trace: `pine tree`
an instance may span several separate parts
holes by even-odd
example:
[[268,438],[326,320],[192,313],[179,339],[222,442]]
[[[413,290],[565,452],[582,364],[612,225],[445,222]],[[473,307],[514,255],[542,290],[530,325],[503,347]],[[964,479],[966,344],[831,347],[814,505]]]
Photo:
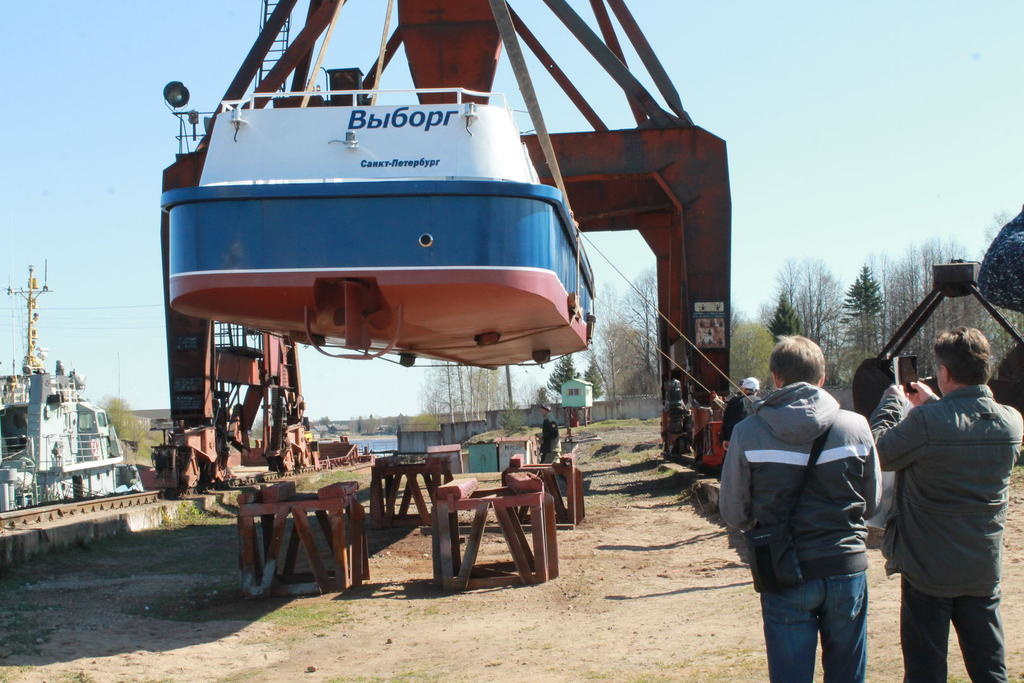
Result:
[[855,356],[871,355],[880,342],[878,338],[881,325],[881,316],[884,306],[884,298],[882,294],[881,287],[868,266],[864,265],[855,281],[848,287],[843,304],[843,321],[846,325],[847,339],[852,351]]
[[884,305],[884,301],[881,291],[881,286],[874,277],[869,267],[864,265],[856,279],[847,290],[843,305],[843,309],[847,316],[847,320],[855,319],[865,315],[876,315],[881,312]]
[[592,385],[592,395],[595,400],[604,394],[602,378],[596,363],[591,359],[583,378]]
[[780,294],[778,305],[768,326],[768,328],[777,341],[780,336],[789,335],[797,335],[801,333],[802,329],[802,325],[800,319],[792,305],[788,297],[784,294]]
[[547,386],[555,395],[560,397],[562,384],[568,380],[576,378],[577,372],[571,354],[566,354],[559,358],[549,377]]

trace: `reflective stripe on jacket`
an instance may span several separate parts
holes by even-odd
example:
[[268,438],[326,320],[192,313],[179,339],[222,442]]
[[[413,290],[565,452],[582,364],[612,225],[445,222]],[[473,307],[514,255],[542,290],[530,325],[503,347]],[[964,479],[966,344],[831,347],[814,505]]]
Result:
[[[723,519],[734,528],[749,528],[755,524],[772,525],[782,521],[791,509],[790,523],[804,574],[808,579],[860,571],[867,567],[865,517],[872,515],[879,501],[881,489],[879,465],[868,423],[862,416],[840,409],[836,400],[823,389],[806,383],[796,383],[769,393],[754,415],[735,425],[723,469],[719,505]],[[812,442],[831,425],[832,429],[794,510],[794,494],[805,474]]]

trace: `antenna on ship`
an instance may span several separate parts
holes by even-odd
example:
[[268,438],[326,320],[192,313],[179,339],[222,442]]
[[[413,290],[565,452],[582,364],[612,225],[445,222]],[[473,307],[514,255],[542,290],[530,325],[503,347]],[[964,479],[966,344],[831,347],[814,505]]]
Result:
[[43,363],[45,356],[44,350],[38,348],[38,336],[37,325],[39,317],[37,303],[38,297],[51,291],[46,283],[48,263],[44,260],[44,284],[40,287],[37,280],[34,276],[34,266],[30,265],[28,278],[27,287],[15,289],[9,286],[6,293],[11,296],[20,296],[25,299],[27,308],[26,348],[22,370],[24,374],[30,374],[46,371]]

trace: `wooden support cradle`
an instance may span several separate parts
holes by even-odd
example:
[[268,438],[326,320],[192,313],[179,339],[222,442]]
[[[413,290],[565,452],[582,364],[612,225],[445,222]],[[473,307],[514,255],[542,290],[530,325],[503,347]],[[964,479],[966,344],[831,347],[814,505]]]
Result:
[[[463,590],[471,588],[538,584],[557,577],[559,572],[553,496],[545,492],[541,479],[527,473],[512,473],[505,488],[479,489],[477,479],[467,479],[438,487],[433,513],[433,551],[434,581],[448,590]],[[476,564],[490,508],[494,512],[512,557],[512,562]],[[462,510],[475,512],[464,554],[460,553],[461,540],[457,514]],[[532,517],[532,547],[514,510],[523,506],[529,507]]]
[[[369,579],[369,569],[363,508],[356,498],[357,482],[341,482],[324,487],[314,494],[297,494],[294,482],[281,482],[238,497],[238,527],[240,539],[240,568],[243,596],[255,598],[260,597],[338,592]],[[295,572],[300,548],[304,549],[310,572]],[[308,514],[312,512],[326,543],[318,545]]]
[[[502,482],[508,486],[508,476],[513,473],[525,472],[537,475],[543,481],[545,489],[553,496],[556,519],[559,524],[574,526],[583,521],[585,514],[584,492],[582,471],[577,467],[575,452],[561,456],[556,462],[544,464],[524,464],[524,456],[520,454],[513,455],[510,460],[510,465],[502,474]],[[521,515],[520,520],[525,519],[525,515]]]
[[[370,506],[371,517],[375,528],[384,528],[399,525],[418,525],[429,526],[431,522],[430,510],[427,505],[427,499],[433,501],[437,487],[453,480],[449,457],[445,455],[428,455],[423,463],[402,463],[397,457],[378,458],[372,466]],[[411,514],[409,510],[411,504],[415,504],[416,514]],[[399,491],[403,492],[399,503],[398,497]],[[419,483],[420,478],[423,482],[423,488]]]

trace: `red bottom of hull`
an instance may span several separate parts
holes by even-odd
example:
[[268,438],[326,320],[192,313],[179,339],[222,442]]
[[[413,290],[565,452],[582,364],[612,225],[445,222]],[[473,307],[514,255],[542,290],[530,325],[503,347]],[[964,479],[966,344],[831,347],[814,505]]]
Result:
[[[328,344],[361,350],[371,340],[370,351],[392,345],[394,351],[482,366],[495,366],[528,361],[546,353],[554,356],[585,350],[587,343],[587,323],[569,315],[567,293],[555,273],[540,269],[448,269],[352,271],[348,270],[190,273],[173,276],[170,289],[172,308],[184,314],[240,324],[259,329],[290,334],[298,341],[326,339]],[[354,320],[346,309],[345,282],[356,282],[365,293],[361,299],[349,299],[348,308],[363,312]]]

